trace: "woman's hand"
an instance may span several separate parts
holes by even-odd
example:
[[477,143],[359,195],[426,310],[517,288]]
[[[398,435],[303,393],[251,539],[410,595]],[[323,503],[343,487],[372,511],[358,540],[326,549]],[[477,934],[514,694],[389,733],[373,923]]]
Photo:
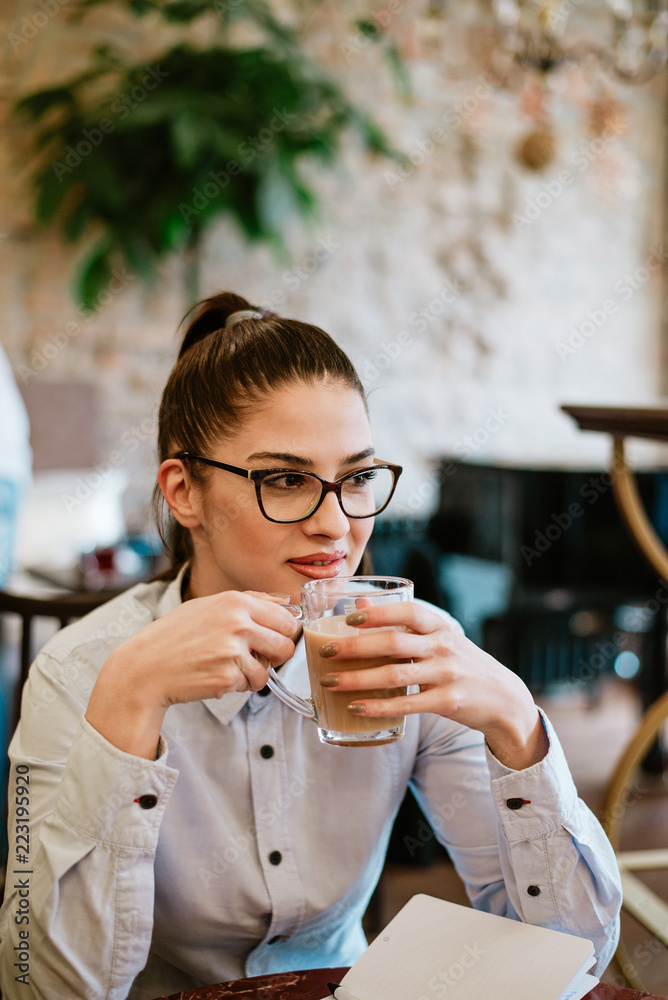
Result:
[[230,691],[259,690],[267,684],[267,670],[253,654],[262,657],[276,668],[294,654],[293,638],[299,626],[289,611],[281,607],[278,599],[254,592],[225,591],[219,594],[189,600],[144,628],[120,645],[107,659],[93,689],[86,714],[88,722],[109,741],[121,750],[155,760],[164,713],[171,704],[219,697]]
[[[324,647],[320,654],[331,656],[331,672],[322,680],[326,685],[351,694],[351,712],[368,717],[397,716],[425,712],[441,715],[483,732],[493,754],[508,767],[522,769],[542,759],[548,748],[547,737],[532,696],[520,678],[455,630],[440,616],[419,604],[406,602],[373,607],[365,602],[366,606],[346,618],[347,623],[363,629],[391,625],[405,626],[409,631],[385,631],[340,638]],[[393,661],[386,666],[336,673],[336,659],[386,656]],[[419,693],[389,697],[355,699],[355,691],[373,689],[385,690],[399,688],[419,684]]]

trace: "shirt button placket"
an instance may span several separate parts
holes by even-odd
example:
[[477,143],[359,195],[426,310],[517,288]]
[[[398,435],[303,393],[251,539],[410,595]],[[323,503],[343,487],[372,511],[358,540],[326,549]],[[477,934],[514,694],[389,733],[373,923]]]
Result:
[[[302,918],[304,905],[303,886],[294,862],[290,834],[290,818],[292,805],[291,778],[286,766],[283,736],[283,722],[281,709],[265,701],[257,711],[247,713],[247,726],[252,798],[259,858],[271,904],[272,916],[269,941],[287,940]],[[247,963],[247,975],[254,975],[252,957]]]

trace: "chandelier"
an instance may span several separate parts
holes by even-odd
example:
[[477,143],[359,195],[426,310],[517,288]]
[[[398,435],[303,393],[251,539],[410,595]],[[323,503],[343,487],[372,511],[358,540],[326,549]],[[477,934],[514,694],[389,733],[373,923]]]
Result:
[[493,0],[497,61],[506,63],[506,70],[512,67],[547,74],[568,64],[594,59],[605,70],[626,83],[644,83],[663,69],[668,58],[668,0],[646,0],[642,3],[635,3],[631,0],[609,0],[599,6],[598,12],[607,10],[610,23],[610,36],[607,43],[590,36],[582,27],[566,32],[571,14],[584,4],[584,0]]

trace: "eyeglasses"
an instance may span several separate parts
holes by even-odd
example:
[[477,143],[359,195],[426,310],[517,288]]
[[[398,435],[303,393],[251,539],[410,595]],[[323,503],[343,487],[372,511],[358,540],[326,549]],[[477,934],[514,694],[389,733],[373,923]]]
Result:
[[327,493],[334,492],[344,514],[351,518],[368,518],[381,513],[389,503],[402,470],[401,466],[378,462],[371,467],[359,469],[349,473],[334,482],[328,482],[316,474],[292,469],[280,469],[246,470],[182,451],[175,455],[175,459],[199,461],[254,481],[258,504],[264,517],[276,523],[293,523],[307,519],[317,511]]

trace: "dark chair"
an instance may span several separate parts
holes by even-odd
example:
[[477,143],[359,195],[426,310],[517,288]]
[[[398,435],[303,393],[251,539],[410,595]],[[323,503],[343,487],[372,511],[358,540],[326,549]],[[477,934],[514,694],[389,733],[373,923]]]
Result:
[[21,619],[20,669],[14,686],[10,724],[10,732],[14,731],[18,722],[20,711],[21,694],[32,659],[32,624],[35,617],[56,618],[62,627],[72,621],[85,615],[120,592],[119,590],[106,591],[70,592],[48,597],[38,597],[14,594],[0,590],[0,616],[9,613],[17,614]]

